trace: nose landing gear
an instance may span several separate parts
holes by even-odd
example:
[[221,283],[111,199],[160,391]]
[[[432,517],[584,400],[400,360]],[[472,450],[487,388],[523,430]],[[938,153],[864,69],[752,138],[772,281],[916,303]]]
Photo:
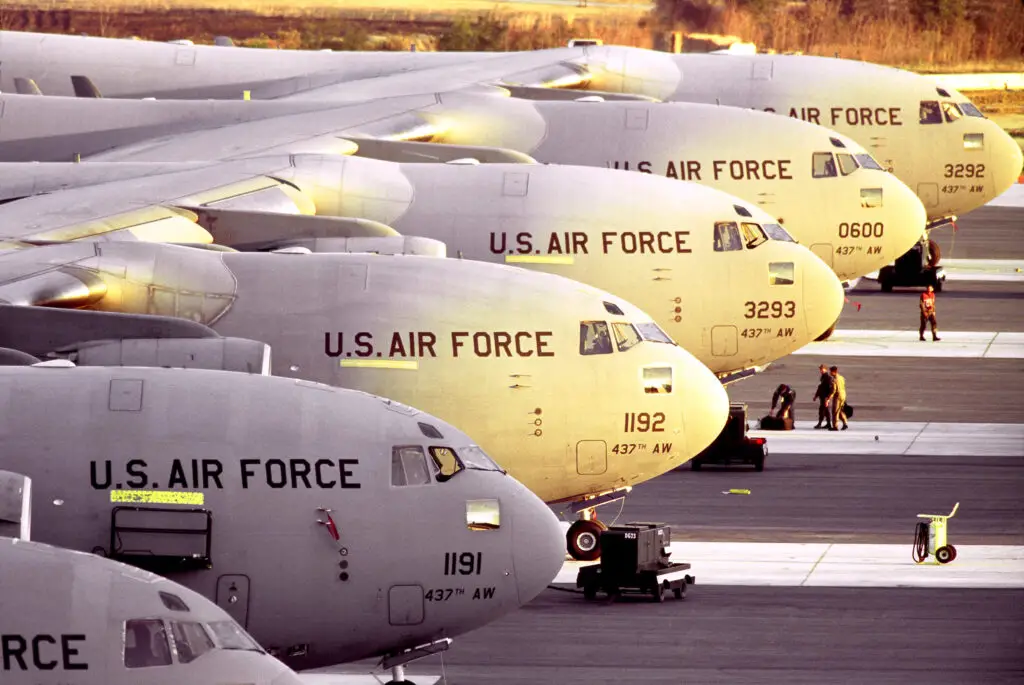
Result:
[[572,512],[579,515],[579,519],[570,526],[566,536],[566,546],[568,554],[575,560],[582,561],[593,561],[600,558],[600,541],[601,533],[608,529],[607,525],[595,518],[595,511],[596,507],[624,499],[631,490],[631,486],[622,489],[613,491],[592,497],[572,504],[570,508]]

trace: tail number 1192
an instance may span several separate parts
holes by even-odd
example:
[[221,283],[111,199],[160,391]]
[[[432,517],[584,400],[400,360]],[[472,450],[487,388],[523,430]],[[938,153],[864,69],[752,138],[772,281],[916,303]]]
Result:
[[657,412],[652,414],[645,412],[635,413],[631,412],[624,415],[624,432],[664,432],[663,426],[665,419],[665,414],[661,412]]

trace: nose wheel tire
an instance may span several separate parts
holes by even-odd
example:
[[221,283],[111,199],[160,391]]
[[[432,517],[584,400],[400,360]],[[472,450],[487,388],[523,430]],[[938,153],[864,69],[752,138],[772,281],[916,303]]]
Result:
[[598,520],[591,519],[589,520],[577,520],[570,527],[567,533],[567,551],[574,560],[589,561],[597,560],[600,556],[600,536],[603,531],[607,530],[607,526]]
[[664,601],[664,587],[661,582],[656,582],[656,584],[651,588],[650,593],[654,601],[660,603]]
[[941,564],[949,563],[956,558],[956,549],[952,544],[938,548],[935,552],[936,560]]
[[816,341],[824,341],[830,338],[834,332],[836,324],[834,324],[816,338]]

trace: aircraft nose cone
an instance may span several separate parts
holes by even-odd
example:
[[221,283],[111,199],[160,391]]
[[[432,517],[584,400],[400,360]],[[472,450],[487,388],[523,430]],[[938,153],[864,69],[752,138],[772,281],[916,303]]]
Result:
[[865,263],[866,268],[863,273],[845,274],[846,279],[851,279],[861,277],[890,263],[904,254],[918,242],[924,232],[927,221],[927,212],[919,197],[907,186],[894,175],[887,173],[883,188],[883,209],[885,213],[884,225],[885,229],[884,240],[879,241],[883,247],[877,261],[869,264]]
[[550,584],[561,569],[565,558],[565,536],[554,514],[542,501],[523,487],[514,500],[512,552],[519,602],[521,606],[528,603]]
[[[813,340],[826,331],[836,323],[842,310],[845,299],[845,295],[841,283],[832,269],[813,253],[807,251],[801,263],[802,288],[807,334]],[[921,233],[921,226],[917,233],[918,238]]]
[[995,136],[996,140],[992,150],[993,181],[996,195],[1002,194],[1018,181],[1022,173],[1022,165],[1024,165],[1024,154],[1015,140],[1004,131],[1000,130]]
[[714,441],[724,428],[729,412],[729,401],[725,388],[717,377],[695,358],[687,354],[688,359],[680,365],[681,378],[675,383],[684,394],[683,405],[684,432],[686,452],[689,457],[695,456]]

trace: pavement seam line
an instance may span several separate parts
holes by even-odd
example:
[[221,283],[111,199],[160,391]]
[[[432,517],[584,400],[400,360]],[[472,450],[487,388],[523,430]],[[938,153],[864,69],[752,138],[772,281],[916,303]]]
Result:
[[992,337],[992,338],[986,346],[984,350],[981,355],[981,358],[987,358],[987,355],[999,334],[999,332],[995,332]]
[[801,580],[800,586],[803,587],[821,562],[830,550],[834,543],[828,543],[827,547],[816,561],[808,573],[802,581]]
[[930,425],[931,422],[926,422],[919,432],[913,437],[908,445],[903,452],[901,456],[906,456],[916,442],[916,441]]

